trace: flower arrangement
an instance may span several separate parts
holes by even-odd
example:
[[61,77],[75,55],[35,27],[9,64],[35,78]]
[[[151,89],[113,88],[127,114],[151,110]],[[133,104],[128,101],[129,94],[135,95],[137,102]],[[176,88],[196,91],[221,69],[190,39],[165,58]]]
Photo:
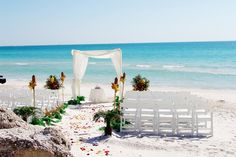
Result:
[[61,85],[63,86],[66,76],[65,76],[64,72],[61,72],[60,81],[61,79]]
[[62,100],[64,103],[64,82],[66,77],[64,73],[65,72],[61,72],[60,81],[61,79],[62,92]]
[[35,108],[35,87],[37,86],[36,82],[36,78],[35,75],[32,75],[32,80],[30,81],[28,87],[29,85],[29,87],[33,92],[33,105]]
[[32,79],[29,83],[29,88],[33,90],[34,90],[37,85],[36,83],[36,79],[35,75],[32,75]]
[[57,90],[61,88],[62,86],[62,85],[55,75],[50,75],[46,82],[46,85],[44,86],[45,88],[53,90]]
[[119,90],[118,78],[116,77],[114,81],[114,84],[113,82],[111,87],[113,87],[111,88],[115,91],[115,95]]
[[142,75],[138,75],[134,77],[132,82],[133,90],[136,91],[146,91],[148,90],[150,81],[146,78],[141,76]]
[[118,78],[116,77],[114,81],[114,83],[112,83],[111,87],[114,91],[114,110],[116,108],[116,104],[115,106],[116,102],[116,95],[119,90]]
[[120,81],[122,84],[122,90],[121,97],[122,95],[121,101],[123,99],[124,87],[126,79],[126,73],[122,73],[124,74],[120,77]]

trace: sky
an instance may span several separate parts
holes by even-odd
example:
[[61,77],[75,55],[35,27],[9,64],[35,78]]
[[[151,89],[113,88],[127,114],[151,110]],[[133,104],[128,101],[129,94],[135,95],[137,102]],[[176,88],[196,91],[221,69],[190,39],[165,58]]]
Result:
[[72,44],[116,43],[163,42],[201,41],[223,41],[236,40],[236,0],[0,0],[0,46],[13,45],[47,45]]

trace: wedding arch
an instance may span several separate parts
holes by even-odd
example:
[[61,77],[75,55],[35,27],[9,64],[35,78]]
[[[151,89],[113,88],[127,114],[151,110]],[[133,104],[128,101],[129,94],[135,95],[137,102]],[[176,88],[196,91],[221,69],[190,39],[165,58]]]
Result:
[[122,53],[121,49],[114,49],[112,50],[98,50],[88,51],[72,50],[73,62],[73,78],[74,76],[72,83],[72,94],[75,99],[76,96],[80,96],[80,88],[81,80],[83,79],[88,63],[89,57],[93,58],[104,59],[111,59],[114,66],[117,74],[117,78],[119,79],[122,74]]

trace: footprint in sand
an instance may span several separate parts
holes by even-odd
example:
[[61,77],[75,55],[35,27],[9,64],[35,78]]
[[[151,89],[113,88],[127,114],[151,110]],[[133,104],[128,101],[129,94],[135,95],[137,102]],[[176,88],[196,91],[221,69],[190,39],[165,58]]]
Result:
[[226,151],[226,153],[230,155],[234,155],[235,153],[231,151]]

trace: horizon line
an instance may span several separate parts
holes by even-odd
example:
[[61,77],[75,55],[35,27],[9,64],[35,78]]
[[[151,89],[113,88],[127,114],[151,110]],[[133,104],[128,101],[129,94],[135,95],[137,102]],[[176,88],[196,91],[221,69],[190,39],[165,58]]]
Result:
[[161,43],[159,44],[164,43],[162,44],[167,43],[195,43],[212,42],[236,42],[236,40],[211,40],[207,41],[204,40],[200,41],[164,41],[156,42],[158,41],[142,42],[130,42],[124,43],[126,42],[109,43],[72,43],[68,44],[70,43],[60,44],[42,44],[34,45],[36,44],[29,45],[31,44],[27,45],[28,44],[24,45],[0,45],[0,49],[2,47],[26,47],[30,46],[34,47],[39,46],[65,46],[82,45],[110,45],[115,44],[113,45],[124,44],[156,44]]

